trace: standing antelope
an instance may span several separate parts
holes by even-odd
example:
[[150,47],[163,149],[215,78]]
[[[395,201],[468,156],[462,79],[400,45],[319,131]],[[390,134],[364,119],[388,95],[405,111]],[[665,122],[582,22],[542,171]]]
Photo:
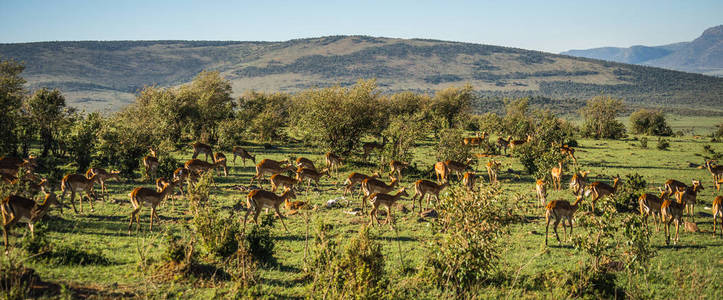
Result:
[[368,159],[368,155],[372,152],[376,150],[382,150],[384,146],[385,145],[375,142],[371,142],[367,143],[363,143],[362,145],[363,151],[363,159],[366,161]]
[[679,181],[672,179],[670,179],[665,182],[664,186],[669,195],[670,196],[671,196],[676,192],[678,188],[685,188],[689,187],[685,184]]
[[372,178],[368,178],[362,181],[361,186],[364,193],[362,197],[362,211],[364,211],[366,203],[366,199],[372,194],[377,193],[388,193],[392,191],[397,185],[399,183],[397,178],[390,176],[391,183],[387,185],[387,184],[377,179]]
[[463,184],[467,189],[471,191],[474,190],[474,185],[476,177],[475,173],[471,172],[465,172],[463,176]]
[[488,172],[489,179],[491,184],[497,183],[498,181],[497,179],[500,166],[501,166],[500,162],[499,162],[495,160],[491,160],[486,164],[486,168]]
[[468,158],[465,163],[461,163],[456,161],[450,160],[448,160],[444,162],[449,172],[448,173],[454,172],[457,176],[457,180],[460,181],[462,178],[462,174],[471,166],[474,161],[472,158]]
[[587,175],[591,172],[589,171],[580,171],[572,175],[572,177],[569,186],[572,190],[574,195],[577,196],[581,194],[584,190],[584,189],[587,184]]
[[254,222],[258,224],[257,220],[262,208],[267,207],[274,208],[283,225],[284,229],[288,232],[288,230],[283,220],[283,217],[280,212],[279,209],[280,204],[285,202],[289,199],[295,199],[296,197],[292,189],[285,189],[284,193],[280,196],[278,196],[272,192],[263,190],[252,190],[247,196],[247,211],[244,217],[243,226],[244,233],[249,212],[254,211]]
[[314,180],[316,184],[317,188],[319,188],[319,181],[322,176],[330,177],[329,173],[329,169],[325,169],[321,172],[317,172],[317,171],[313,169],[303,168],[299,168],[296,173],[296,179],[298,183],[302,183],[305,178],[308,182],[307,189],[309,189],[312,180]]
[[224,176],[228,176],[228,174],[227,163],[226,165],[227,160],[225,156],[222,152],[215,152],[213,156],[214,163],[215,163],[217,167],[222,167],[224,171]]
[[446,162],[436,162],[434,166],[434,170],[436,175],[437,181],[440,185],[443,182],[447,182],[448,180],[449,173],[449,169],[445,163]]
[[269,174],[271,175],[284,172],[285,171],[289,171],[293,172],[294,171],[293,167],[289,166],[283,167],[281,162],[269,159],[264,159],[256,165],[256,174],[252,178],[250,184],[252,184],[255,178],[259,180],[260,187],[262,184],[261,180],[263,179],[264,174]]
[[509,146],[509,142],[501,137],[498,137],[497,142],[497,144],[500,149],[500,153],[501,153],[503,149],[504,151],[505,156],[507,154],[507,150]]
[[682,221],[683,213],[686,206],[685,202],[687,197],[683,197],[687,189],[679,188],[675,194],[676,198],[680,202],[672,201],[669,198],[664,200],[661,206],[661,216],[665,226],[666,244],[669,245],[670,243],[670,225],[674,220],[676,223],[676,233],[675,237],[674,244],[677,244],[679,237],[679,226]]
[[345,185],[344,196],[346,196],[347,192],[351,192],[351,189],[355,184],[360,183],[364,180],[370,178],[377,178],[381,176],[376,172],[370,176],[361,173],[353,172],[347,178],[345,182]]
[[552,178],[553,184],[553,189],[556,190],[560,190],[561,188],[561,182],[562,174],[563,170],[562,161],[559,161],[557,167],[553,167],[550,172]]
[[279,174],[275,174],[270,177],[270,179],[272,190],[270,191],[275,192],[278,187],[282,187],[286,188],[293,189],[294,184],[298,183],[298,180],[294,178],[285,175]]
[[194,152],[192,156],[193,160],[197,158],[198,154],[205,154],[205,159],[207,162],[210,155],[213,159],[213,154],[212,147],[209,145],[200,142],[196,142],[190,145],[192,146]]
[[115,180],[120,180],[119,173],[120,175],[120,171],[114,171],[108,172],[104,169],[100,168],[89,168],[85,174],[86,178],[90,178],[94,175],[98,177],[98,181],[101,187],[101,195],[105,200],[108,195],[107,189],[105,183],[106,180],[114,179]]
[[573,161],[573,164],[577,165],[576,164],[576,158],[574,155],[575,149],[567,145],[562,145],[561,147],[560,145],[560,150],[561,154],[565,156],[569,156]]
[[150,222],[150,226],[149,230],[152,231],[154,217],[160,221],[160,219],[156,213],[156,208],[160,202],[168,196],[168,195],[173,193],[173,190],[177,182],[167,182],[163,187],[161,191],[159,192],[153,189],[144,187],[137,187],[129,193],[130,200],[134,210],[131,212],[130,221],[128,228],[128,232],[130,235],[132,226],[135,218],[137,226],[137,232],[140,228],[139,212],[144,206],[151,207]]
[[613,179],[614,180],[613,187],[605,183],[597,181],[590,184],[585,192],[585,196],[592,195],[591,203],[592,207],[592,212],[595,213],[595,205],[598,199],[606,196],[615,194],[617,190],[620,178],[617,174]]
[[237,156],[238,156],[242,158],[243,165],[245,166],[245,163],[246,159],[250,159],[255,165],[255,156],[250,155],[248,151],[243,148],[238,146],[234,146],[233,149],[234,158],[233,161],[235,166],[237,164],[235,163]]
[[325,155],[325,159],[326,167],[331,171],[334,173],[338,173],[338,169],[339,167],[342,163],[343,159],[336,155],[331,152],[327,152]]
[[145,170],[145,175],[147,179],[150,179],[152,173],[154,177],[155,175],[159,165],[159,161],[157,157],[156,156],[156,152],[151,148],[149,148],[150,152],[151,153],[143,158],[143,163]]
[[399,179],[403,178],[402,177],[401,173],[403,169],[404,169],[410,164],[396,160],[392,160],[389,164],[390,168],[390,173],[388,174],[392,174],[396,173],[397,175],[396,177]]
[[723,179],[723,166],[718,166],[713,164],[711,160],[706,160],[705,165],[706,163],[706,167],[709,171],[713,177],[713,181],[717,183],[720,179]]
[[544,207],[546,203],[546,195],[547,197],[546,190],[546,182],[542,179],[537,179],[535,187],[539,202],[540,206],[540,207]]
[[304,168],[311,169],[316,171],[317,169],[315,166],[314,162],[307,158],[303,157],[298,157],[295,162],[295,166],[298,168]]
[[61,188],[62,192],[60,200],[61,204],[67,191],[71,192],[70,201],[75,212],[75,213],[79,213],[74,204],[74,199],[76,192],[80,194],[80,212],[83,213],[82,200],[83,198],[81,193],[85,192],[88,198],[91,207],[91,211],[94,211],[93,201],[96,197],[93,188],[94,183],[98,181],[99,177],[97,175],[93,175],[89,178],[87,178],[83,175],[75,174],[68,174],[61,180]]
[[715,236],[716,229],[718,221],[718,217],[722,218],[721,219],[721,235],[723,235],[723,196],[717,196],[713,201],[712,205],[713,221],[714,219],[713,235]]
[[[647,227],[648,223],[647,218],[652,215],[656,227],[656,231],[659,231],[659,223],[662,222],[661,208],[664,201],[668,199],[668,195],[666,191],[660,189],[661,196],[657,196],[653,194],[645,193],[640,196],[638,200],[640,213]],[[656,219],[656,215],[658,215],[658,219]]]
[[548,203],[546,207],[546,230],[545,245],[548,245],[548,234],[551,217],[555,218],[553,229],[559,244],[561,244],[557,229],[559,223],[562,220],[563,229],[565,234],[565,240],[567,240],[567,234],[564,220],[567,220],[572,236],[573,230],[572,217],[577,210],[582,199],[582,195],[578,195],[576,201],[571,205],[567,200],[554,200]]
[[415,183],[415,194],[412,199],[412,205],[413,203],[412,212],[414,209],[415,199],[420,196],[419,200],[420,206],[420,212],[423,211],[423,200],[427,195],[428,205],[429,205],[431,196],[434,196],[435,200],[439,202],[438,196],[441,191],[449,185],[448,181],[442,184],[437,184],[433,182],[426,180],[417,180]]
[[379,225],[380,223],[378,219],[377,212],[380,206],[387,206],[387,217],[384,223],[390,223],[390,227],[393,225],[389,222],[393,217],[393,206],[401,197],[405,197],[409,196],[405,188],[401,188],[395,195],[391,195],[384,193],[375,193],[370,196],[370,201],[372,205],[372,209],[370,213],[370,225],[373,225],[375,219]]
[[[686,203],[685,211],[695,220],[695,216],[694,209],[695,205],[697,202],[697,195],[699,191],[705,189],[702,185],[699,180],[693,180],[693,186],[684,188],[680,187],[677,189],[679,190],[683,189],[687,192],[681,197],[685,197]],[[679,199],[678,202],[682,202]]]
[[8,250],[8,231],[17,223],[27,223],[32,236],[34,236],[34,222],[42,218],[47,212],[52,204],[62,208],[62,207],[58,201],[54,192],[45,192],[44,200],[42,204],[38,204],[34,201],[24,197],[13,195],[6,197],[0,204],[0,213],[2,216],[2,224],[3,234],[6,251]]
[[524,144],[532,139],[530,135],[528,135],[527,138],[527,140],[513,140],[511,136],[508,136],[507,144],[509,145],[510,151],[513,151],[520,146]]

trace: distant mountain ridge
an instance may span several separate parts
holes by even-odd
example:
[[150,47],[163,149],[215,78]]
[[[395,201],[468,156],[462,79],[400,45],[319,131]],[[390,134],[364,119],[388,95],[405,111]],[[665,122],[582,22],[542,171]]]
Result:
[[[499,46],[434,40],[389,38],[362,36],[328,36],[277,42],[206,41],[95,41],[0,44],[0,57],[24,62],[26,69],[23,74],[30,89],[48,87],[61,89],[71,105],[89,110],[116,110],[133,101],[136,92],[146,85],[174,86],[189,82],[202,70],[216,70],[231,83],[235,97],[249,90],[293,93],[304,89],[339,84],[344,86],[354,84],[358,79],[375,78],[382,92],[412,91],[430,93],[449,86],[459,86],[469,83],[479,94],[494,97],[548,96],[574,112],[580,100],[602,94],[621,97],[631,104],[675,108],[705,107],[723,114],[723,78],[719,78],[642,66],[609,62]],[[477,107],[485,107],[482,99]]]
[[692,41],[659,46],[643,46],[639,45],[626,48],[606,47],[581,50],[571,50],[560,53],[566,55],[604,60],[624,63],[639,64],[689,72],[718,76],[723,76],[723,25],[705,29],[701,36]]

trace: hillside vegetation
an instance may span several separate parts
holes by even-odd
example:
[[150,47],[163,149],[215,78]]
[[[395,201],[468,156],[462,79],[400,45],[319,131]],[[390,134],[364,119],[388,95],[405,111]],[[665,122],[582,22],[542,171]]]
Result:
[[473,89],[493,100],[506,97],[537,96],[555,99],[555,104],[564,108],[580,99],[586,99],[603,93],[625,99],[630,105],[663,106],[669,109],[685,108],[687,113],[723,113],[720,107],[723,97],[723,79],[655,68],[600,61],[497,46],[431,40],[379,38],[362,36],[332,36],[281,42],[185,41],[44,42],[40,43],[0,44],[0,56],[24,62],[26,68],[24,74],[30,88],[48,87],[61,89],[71,105],[91,110],[116,110],[131,102],[135,92],[145,85],[175,86],[188,82],[202,70],[218,70],[232,85],[235,97],[249,90],[295,92],[312,87],[323,87],[337,84],[350,85],[362,78],[376,78],[379,87],[385,92],[412,91],[429,93],[453,85],[470,83]]

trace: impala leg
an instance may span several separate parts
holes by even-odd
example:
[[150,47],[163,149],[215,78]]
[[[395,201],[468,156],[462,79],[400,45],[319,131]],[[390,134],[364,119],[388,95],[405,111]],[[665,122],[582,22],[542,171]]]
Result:
[[570,229],[570,235],[572,238],[573,232],[573,226],[572,219],[570,218],[568,218],[568,222]]
[[564,240],[567,241],[567,234],[566,229],[567,227],[565,223],[566,223],[566,218],[560,218],[562,224],[564,235]]
[[716,235],[717,219],[717,214],[718,213],[714,214],[713,218],[714,220],[713,233],[714,237]]
[[553,225],[553,229],[559,244],[561,244],[561,240],[559,239],[559,235],[557,229],[558,226],[560,222],[560,217],[559,219],[556,215],[555,220],[555,221]]
[[[91,212],[94,212],[94,208],[93,204],[95,196],[94,192],[93,195],[93,197],[91,197],[91,191],[86,191],[86,194],[88,198],[88,202],[90,203],[91,208]],[[82,211],[82,208],[81,209]]]
[[390,227],[391,228],[393,229],[392,223],[395,223],[393,222],[389,222],[392,221],[394,217],[393,215],[393,211],[391,206],[388,206],[388,214],[387,221],[385,222],[389,223]]
[[550,218],[549,214],[546,214],[546,226],[545,243],[546,247],[548,243],[548,235],[550,222]]
[[[368,225],[372,226],[374,225],[374,221],[376,212],[376,207],[374,206],[372,206],[372,208],[370,212],[370,224]],[[378,220],[377,221],[378,223]]]
[[243,232],[245,232],[246,225],[247,221],[247,218],[251,210],[250,208],[248,209],[247,210],[245,216],[244,214],[243,227]]
[[671,218],[670,220],[666,220],[665,223],[665,229],[666,241],[666,245],[669,245],[670,243],[670,229],[669,229],[671,222],[672,224],[673,219]]
[[[75,210],[74,201],[75,195],[75,191],[73,190],[71,190],[71,194],[70,199],[71,197],[71,202],[73,205],[74,210]],[[82,204],[82,193],[80,196],[79,203],[80,209],[80,213],[83,213]],[[75,212],[78,213],[78,211]]]
[[155,212],[155,207],[152,207],[151,209],[150,220],[150,224],[149,231],[152,232],[152,229],[154,220]]
[[136,215],[140,209],[139,206],[138,208],[134,208],[134,209],[131,213],[130,220],[128,228],[128,234],[130,235],[133,222]]
[[275,206],[275,210],[284,228],[287,232],[289,232],[288,228],[287,228],[283,219],[285,218],[281,215],[281,214],[278,206]]

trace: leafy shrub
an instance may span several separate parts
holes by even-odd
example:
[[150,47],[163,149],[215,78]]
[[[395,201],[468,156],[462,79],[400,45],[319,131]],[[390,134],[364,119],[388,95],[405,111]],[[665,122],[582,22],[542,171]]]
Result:
[[670,144],[666,139],[662,138],[658,138],[658,140],[656,146],[659,150],[668,150],[670,146]]
[[451,128],[442,130],[439,135],[439,143],[435,146],[436,158],[438,161],[453,160],[464,162],[467,158],[471,157],[470,148],[465,146],[463,143],[464,135],[464,130]]
[[40,223],[35,228],[34,236],[26,235],[21,242],[21,246],[33,259],[52,264],[65,265],[111,265],[112,261],[103,255],[100,250],[92,251],[80,250],[86,248],[80,245],[66,246],[64,245],[60,246],[51,244],[47,238],[46,234],[47,230],[47,225]]
[[201,206],[196,209],[193,220],[194,230],[200,241],[202,246],[206,253],[219,258],[227,258],[236,252],[238,248],[238,242],[236,239],[236,235],[239,231],[237,222],[233,218],[221,216],[218,210],[205,206]]
[[260,263],[269,265],[270,264],[275,263],[275,259],[273,255],[275,246],[274,240],[271,234],[271,228],[273,228],[274,218],[275,218],[274,214],[267,214],[262,217],[261,223],[257,226],[253,226],[248,234],[244,235],[244,247],[253,260]]
[[637,173],[629,174],[620,179],[618,190],[616,192],[613,197],[615,207],[618,212],[634,212],[638,210],[638,197],[645,192],[647,186],[647,182],[642,176]]
[[644,109],[639,109],[631,114],[630,121],[633,133],[638,134],[643,134],[661,136],[669,136],[674,133],[668,124],[662,111],[655,111]]
[[243,120],[236,118],[232,119],[229,119],[219,122],[218,131],[218,137],[217,144],[219,148],[224,150],[229,151],[235,146],[240,145],[242,140],[247,136],[246,132],[246,128],[248,127],[247,123]]
[[621,114],[624,109],[622,100],[604,96],[598,96],[587,101],[587,105],[581,110],[581,114],[585,119],[582,130],[583,136],[598,139],[618,139],[625,136],[625,125],[615,119]]
[[16,254],[9,254],[0,256],[0,279],[0,297],[3,299],[13,300],[30,299],[31,288],[35,281],[39,278],[34,274],[34,270],[25,267],[23,263],[24,259],[19,259]]
[[647,272],[651,259],[655,256],[656,252],[650,241],[651,235],[650,227],[644,225],[642,218],[639,214],[633,214],[625,217],[622,222],[623,226],[623,233],[625,237],[625,241],[626,249],[623,256],[625,260],[626,269],[633,273]]
[[647,149],[647,144],[648,140],[647,137],[643,137],[641,138],[640,139],[640,144],[641,148],[646,149]]
[[413,154],[412,151],[416,141],[423,136],[423,131],[422,124],[414,121],[419,117],[412,115],[404,115],[400,116],[393,116],[388,126],[382,133],[387,142],[384,148],[382,156],[388,160],[396,160],[408,162],[411,160]]
[[77,167],[76,171],[82,173],[88,168],[92,161],[95,150],[95,144],[98,132],[99,132],[103,124],[103,117],[98,113],[92,113],[85,116],[80,116],[78,120],[76,120],[71,128],[67,143],[67,148],[72,160],[76,163]]
[[172,262],[176,264],[187,263],[194,259],[193,242],[190,242],[184,238],[174,235],[169,234],[166,238],[166,242],[167,246],[163,254],[163,259],[167,261]]
[[479,126],[478,124],[479,130],[486,132],[489,134],[497,133],[501,132],[503,128],[502,124],[502,120],[496,113],[489,112],[482,115],[478,117]]
[[161,154],[159,157],[159,162],[157,170],[157,176],[162,177],[169,179],[173,178],[173,172],[181,165],[176,159],[169,155],[165,154]]

